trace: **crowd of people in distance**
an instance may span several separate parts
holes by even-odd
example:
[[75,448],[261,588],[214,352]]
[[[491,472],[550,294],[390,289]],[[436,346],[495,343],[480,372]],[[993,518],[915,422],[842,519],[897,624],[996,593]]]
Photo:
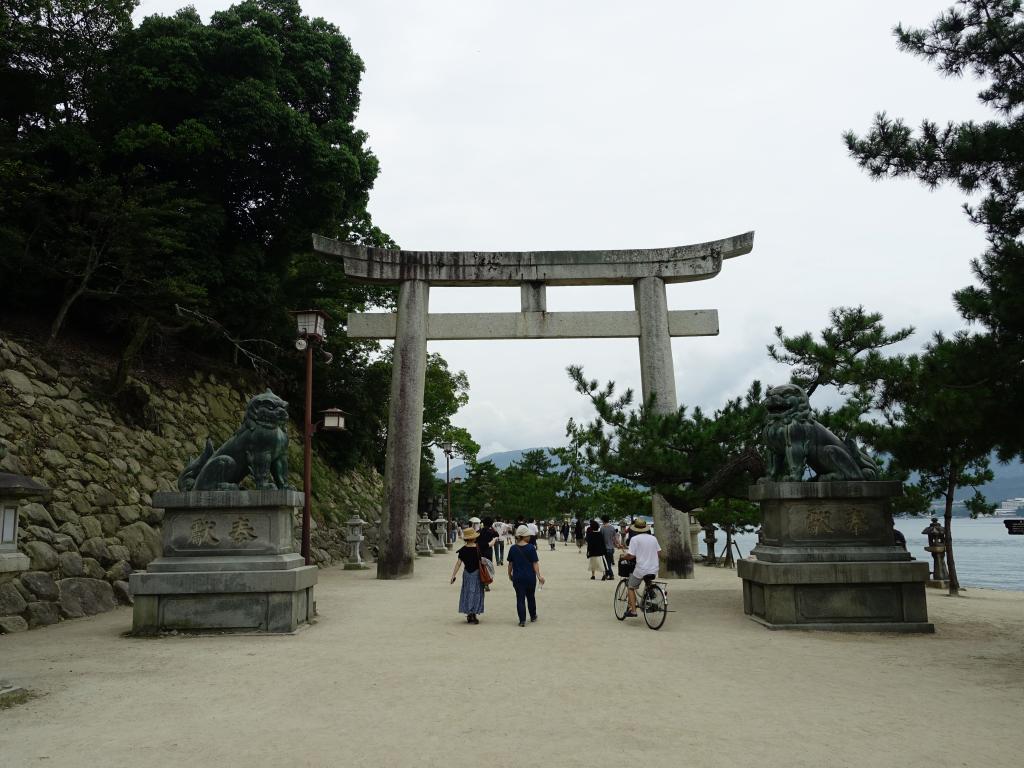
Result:
[[451,579],[453,585],[462,570],[458,612],[465,615],[468,624],[479,624],[479,616],[484,613],[486,595],[499,567],[504,565],[516,597],[516,609],[520,628],[538,620],[536,589],[546,583],[541,571],[537,542],[543,532],[551,551],[555,551],[559,536],[566,548],[573,539],[580,553],[586,545],[587,567],[594,581],[598,570],[602,572],[601,581],[614,580],[615,551],[621,551],[620,559],[635,560],[634,572],[628,577],[629,599],[628,616],[635,616],[635,590],[647,575],[657,576],[660,548],[651,525],[641,518],[614,524],[605,516],[599,521],[567,520],[558,525],[555,521],[517,520],[513,523],[488,517],[451,528],[452,542],[463,539],[463,546],[459,548]]

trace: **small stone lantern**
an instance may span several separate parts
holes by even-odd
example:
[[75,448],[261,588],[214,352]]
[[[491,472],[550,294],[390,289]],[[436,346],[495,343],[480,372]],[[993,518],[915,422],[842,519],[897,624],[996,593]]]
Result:
[[20,500],[29,498],[48,499],[51,493],[50,489],[25,476],[0,472],[0,573],[25,571],[29,569],[30,563],[29,557],[18,551],[17,545],[19,526],[19,516],[18,505]]
[[937,517],[932,517],[930,525],[921,532],[928,537],[928,545],[924,549],[932,555],[933,561],[932,579],[928,582],[928,586],[941,587],[948,586],[949,577],[945,561],[946,543],[946,533],[943,526],[939,523]]
[[348,561],[344,566],[344,570],[365,570],[369,568],[363,561],[360,552],[361,544],[365,538],[362,533],[362,529],[367,523],[356,514],[348,520],[347,525],[348,530],[346,540],[349,545],[349,554]]
[[421,516],[417,522],[416,545],[416,554],[419,556],[428,557],[434,554],[430,539],[430,527],[431,521],[425,516]]
[[[43,500],[48,499],[51,493],[50,489],[25,476],[0,472],[0,573],[14,573],[29,570],[31,560],[17,549],[19,522],[18,504],[20,500],[30,498]],[[25,690],[19,686],[5,680],[0,675],[0,703],[17,702],[26,696]],[[10,617],[10,621],[21,625],[13,629],[27,629],[27,624],[19,617]],[[0,459],[6,452],[5,446],[0,445]]]

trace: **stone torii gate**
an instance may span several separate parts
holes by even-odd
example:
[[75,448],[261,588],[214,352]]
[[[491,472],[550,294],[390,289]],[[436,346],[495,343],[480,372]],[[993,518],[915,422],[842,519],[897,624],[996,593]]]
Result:
[[[414,564],[427,345],[428,340],[581,338],[639,338],[643,399],[656,395],[656,407],[665,413],[677,410],[671,336],[710,336],[718,334],[718,310],[668,311],[665,284],[710,279],[719,274],[724,260],[751,252],[754,232],[719,240],[670,248],[600,251],[480,252],[431,252],[384,249],[353,245],[314,234],[314,250],[342,258],[345,274],[354,281],[399,285],[397,313],[361,313],[348,316],[348,334],[350,338],[395,339],[378,567],[378,579],[410,577]],[[428,313],[429,286],[521,286],[521,313]],[[632,284],[636,311],[547,312],[545,286],[610,285]],[[671,508],[660,495],[654,494],[653,513],[666,575],[683,578],[693,576],[693,557],[690,551],[689,516]]]

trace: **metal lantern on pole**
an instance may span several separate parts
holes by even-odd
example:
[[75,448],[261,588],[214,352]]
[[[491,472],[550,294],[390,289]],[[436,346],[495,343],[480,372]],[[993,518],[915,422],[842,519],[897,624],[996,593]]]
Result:
[[337,408],[330,408],[321,412],[321,419],[322,429],[326,431],[340,431],[345,429],[345,420],[346,412]]
[[453,446],[451,442],[446,441],[439,444],[446,457],[446,481],[447,513],[447,523],[446,540],[448,540],[448,547],[452,548],[451,538],[452,518],[451,494],[450,462],[454,454]]
[[[292,312],[296,319],[297,330],[296,349],[305,353],[306,385],[304,419],[304,502],[302,522],[302,536],[301,553],[307,566],[312,564],[310,551],[311,517],[312,435],[320,427],[326,430],[335,431],[344,429],[344,411],[334,408],[321,412],[323,417],[322,424],[312,422],[312,388],[313,356],[314,346],[323,343],[326,339],[326,327],[329,320],[327,313],[315,309]],[[331,355],[325,352],[326,363],[331,363]]]

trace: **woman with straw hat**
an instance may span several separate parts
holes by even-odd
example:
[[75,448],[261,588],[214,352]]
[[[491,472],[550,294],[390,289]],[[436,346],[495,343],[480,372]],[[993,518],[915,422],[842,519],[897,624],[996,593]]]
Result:
[[470,526],[462,532],[465,545],[457,551],[457,559],[451,579],[451,584],[455,582],[460,567],[465,566],[462,581],[458,611],[467,615],[467,623],[474,624],[479,624],[477,616],[484,612],[484,591],[479,572],[481,565],[480,552],[476,543],[479,533]]
[[506,558],[508,576],[512,582],[516,595],[516,602],[520,628],[525,626],[528,607],[531,622],[537,622],[536,595],[536,587],[538,580],[542,586],[546,582],[541,574],[536,547],[530,543],[532,533],[526,525],[520,525],[516,531],[516,545],[510,548]]

